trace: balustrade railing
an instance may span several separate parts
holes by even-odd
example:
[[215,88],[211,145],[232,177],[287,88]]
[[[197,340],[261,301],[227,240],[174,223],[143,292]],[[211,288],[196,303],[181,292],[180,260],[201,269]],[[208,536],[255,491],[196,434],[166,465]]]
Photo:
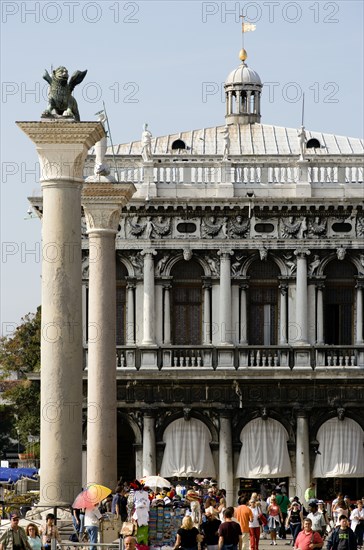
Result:
[[[155,359],[153,363],[159,370],[168,369],[176,370],[181,369],[189,369],[193,370],[206,369],[211,370],[229,368],[260,370],[289,369],[299,368],[301,366],[297,359],[297,348],[290,346],[238,346],[233,347],[197,346],[161,346],[157,348],[150,349],[149,353],[154,354]],[[338,368],[342,369],[355,367],[364,368],[364,345],[350,346],[338,346],[318,345],[306,348],[308,355],[307,367],[318,369]],[[142,348],[135,346],[117,346],[115,360],[116,371],[146,369],[149,365],[142,365]],[[84,370],[87,370],[88,350],[84,348]]]

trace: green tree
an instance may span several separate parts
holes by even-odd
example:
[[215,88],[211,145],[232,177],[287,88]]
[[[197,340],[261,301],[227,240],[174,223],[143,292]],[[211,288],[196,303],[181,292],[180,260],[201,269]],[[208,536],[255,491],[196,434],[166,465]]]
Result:
[[[29,434],[39,435],[40,429],[40,385],[38,380],[32,380],[28,377],[30,373],[39,372],[40,367],[41,310],[39,306],[35,314],[30,313],[26,315],[11,337],[4,337],[0,339],[0,363],[3,380],[7,380],[2,396],[5,402],[5,406],[10,413],[11,421],[9,428],[9,436],[17,438],[18,431],[20,441],[25,445]],[[15,373],[17,380],[10,380]]]

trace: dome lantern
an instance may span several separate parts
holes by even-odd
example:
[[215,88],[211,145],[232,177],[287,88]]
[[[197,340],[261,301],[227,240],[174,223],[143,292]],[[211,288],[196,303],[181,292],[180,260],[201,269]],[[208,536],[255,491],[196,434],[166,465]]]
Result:
[[240,66],[229,74],[225,82],[226,114],[226,124],[250,124],[259,123],[261,118],[260,109],[260,103],[261,93],[263,85],[257,72],[250,68],[246,65],[247,53],[243,48],[238,55],[241,61]]

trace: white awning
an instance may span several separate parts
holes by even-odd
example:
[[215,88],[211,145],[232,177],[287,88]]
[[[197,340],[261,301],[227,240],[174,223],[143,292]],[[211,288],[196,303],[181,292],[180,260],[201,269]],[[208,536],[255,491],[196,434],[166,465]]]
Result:
[[319,443],[319,453],[316,457],[313,473],[313,478],[345,477],[350,478],[364,477],[364,433],[359,424],[350,418],[346,418],[341,421],[337,418],[332,418],[323,424],[319,429],[317,435],[317,440]]
[[211,435],[207,427],[202,421],[192,418],[189,421],[182,418],[171,423],[166,429],[164,433],[163,439],[166,444],[160,473],[164,477],[216,477],[215,467],[210,447]]
[[289,477],[292,475],[291,465],[287,447],[288,435],[287,431],[282,424],[275,420],[270,418],[266,420],[259,418],[248,423],[243,429],[241,433],[240,438],[242,445],[236,472],[236,477],[241,478],[262,479],[260,478]]

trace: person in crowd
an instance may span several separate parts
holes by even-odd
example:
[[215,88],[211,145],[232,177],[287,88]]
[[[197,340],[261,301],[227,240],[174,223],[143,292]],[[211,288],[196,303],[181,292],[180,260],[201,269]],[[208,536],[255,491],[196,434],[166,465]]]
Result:
[[242,536],[242,550],[246,550],[247,548],[249,537],[249,521],[253,521],[253,514],[251,510],[248,506],[249,498],[247,497],[242,497],[239,501],[239,507],[235,508],[234,515],[235,519],[239,522],[241,528]]
[[317,502],[318,512],[322,514],[325,520],[326,524],[326,526],[329,525],[329,520],[326,508],[325,509],[325,504],[323,500],[318,500]]
[[219,502],[217,509],[219,516],[220,521],[221,523],[224,519],[224,512],[227,507],[227,504],[225,496],[221,496]]
[[31,547],[28,541],[27,536],[25,531],[19,524],[20,517],[18,512],[13,512],[10,516],[10,526],[1,534],[0,539],[0,550],[31,550]]
[[[261,509],[261,513],[267,518],[268,516],[267,512],[268,506],[265,500],[261,494],[258,494],[259,509],[260,508]],[[261,527],[261,531],[262,537],[265,541],[269,532],[268,523],[266,525],[262,525]]]
[[228,506],[224,513],[224,522],[222,522],[219,528],[219,535],[218,550],[242,550],[242,533],[241,528],[239,523],[233,520],[234,512],[234,508]]
[[322,548],[323,544],[323,540],[321,536],[318,532],[314,532],[312,529],[312,521],[308,517],[303,520],[303,529],[298,535],[295,542],[294,547],[295,549],[304,550],[312,550],[315,548]]
[[339,525],[333,530],[328,538],[327,543],[327,550],[357,550],[357,539],[353,531],[349,526],[348,519],[346,515],[342,514],[339,518]]
[[259,515],[261,514],[261,510],[257,503],[256,499],[252,498],[249,502],[249,507],[253,515],[253,519],[249,521],[249,526],[250,546],[250,550],[258,550],[259,547],[260,533]]
[[42,545],[45,550],[50,550],[51,546],[51,540],[56,539],[60,544],[61,538],[58,529],[55,524],[55,515],[52,513],[48,513],[46,516],[46,524],[41,527],[39,531],[42,538]]
[[136,546],[137,542],[136,538],[132,536],[126,536],[123,541],[124,545],[124,550],[136,550]]
[[276,501],[278,505],[280,508],[282,516],[282,522],[280,527],[279,534],[280,538],[284,540],[286,539],[286,520],[288,512],[288,506],[290,505],[290,501],[287,495],[282,493],[281,488],[282,487],[277,487]]
[[84,511],[85,510],[81,509],[72,508],[72,520],[77,536],[78,540],[80,540],[82,536],[84,527]]
[[42,543],[38,528],[34,523],[29,523],[26,528],[26,532],[28,541],[30,546],[31,546],[32,550],[42,550]]
[[272,495],[270,498],[270,503],[268,507],[268,524],[271,540],[270,545],[277,545],[276,538],[277,540],[277,531],[279,531],[283,519],[281,511],[276,501],[276,496]]
[[335,526],[339,526],[340,521],[339,519],[341,515],[345,515],[348,519],[349,515],[349,511],[342,496],[339,496],[335,504],[333,504],[332,509],[333,521],[334,519]]
[[196,527],[194,527],[193,522],[191,516],[185,516],[182,521],[180,529],[178,529],[175,543],[174,550],[180,549],[187,550],[197,550],[199,541],[200,542],[203,540],[203,536],[201,535]]
[[[85,511],[85,528],[87,532],[89,539],[90,543],[97,543],[98,539],[99,526],[102,515],[98,508],[98,503],[92,508],[87,508]],[[90,550],[97,550],[95,545],[90,546]]]
[[362,549],[360,548],[363,546],[364,524],[364,511],[362,499],[357,501],[357,506],[351,513],[350,518],[351,524],[351,528],[354,532],[356,536],[358,548]]
[[291,544],[294,546],[297,537],[299,533],[303,528],[303,515],[302,510],[298,502],[293,501],[291,507],[289,508],[286,520],[286,528],[290,529],[292,537],[292,542],[287,544]]
[[306,490],[304,496],[304,498],[306,502],[307,503],[312,500],[315,499],[316,495],[316,486],[314,482],[311,482],[309,486]]
[[205,513],[206,521],[202,523],[201,527],[201,531],[204,538],[203,540],[207,550],[218,550],[219,533],[219,529],[221,522],[216,515],[208,508]]
[[112,498],[111,513],[115,514],[117,519],[120,518],[122,522],[126,521],[127,517],[127,499],[124,488],[125,487],[118,485],[115,490],[115,494]]
[[312,530],[316,532],[319,532],[322,537],[323,537],[326,531],[326,525],[327,525],[324,517],[323,514],[318,511],[318,506],[316,502],[317,501],[311,501],[309,504],[309,513],[307,517],[307,518],[311,519],[312,525]]

